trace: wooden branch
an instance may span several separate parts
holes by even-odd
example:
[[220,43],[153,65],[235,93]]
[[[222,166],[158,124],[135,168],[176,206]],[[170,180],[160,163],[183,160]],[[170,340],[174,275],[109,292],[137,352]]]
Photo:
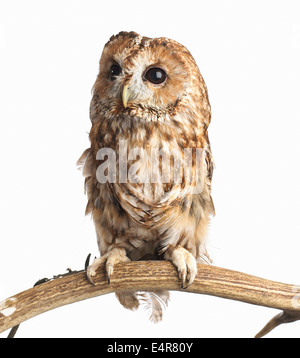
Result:
[[213,266],[198,264],[198,273],[192,285],[187,289],[182,289],[175,267],[169,261],[137,261],[116,265],[109,285],[106,281],[104,267],[100,268],[97,274],[93,279],[96,285],[94,286],[88,283],[85,272],[74,273],[42,284],[17,294],[5,300],[0,303],[0,333],[35,316],[58,307],[97,296],[119,291],[147,291],[163,289],[204,294],[235,300],[257,305],[280,309],[289,314],[282,314],[279,320],[262,330],[258,336],[263,335],[279,324],[300,319],[300,296],[295,290],[295,286],[264,279],[243,273]]

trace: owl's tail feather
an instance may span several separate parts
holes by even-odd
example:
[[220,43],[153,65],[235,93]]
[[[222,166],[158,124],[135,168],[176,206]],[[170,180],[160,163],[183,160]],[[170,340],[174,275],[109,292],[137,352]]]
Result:
[[162,320],[163,316],[164,308],[165,310],[167,306],[170,298],[169,291],[163,290],[158,290],[160,291],[144,292],[139,293],[140,302],[144,305],[145,310],[149,312],[149,317],[150,321],[156,323]]
[[145,292],[117,292],[116,296],[121,304],[127,309],[136,310],[141,304],[144,306],[145,310],[149,312],[149,317],[150,321],[156,323],[162,320],[164,310],[167,306],[169,301],[169,291],[163,290],[157,290],[159,291]]

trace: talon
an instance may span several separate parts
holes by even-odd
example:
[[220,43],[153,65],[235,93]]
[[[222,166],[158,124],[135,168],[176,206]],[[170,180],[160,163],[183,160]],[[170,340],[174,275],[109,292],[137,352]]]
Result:
[[94,270],[93,271],[91,266],[89,266],[86,273],[86,276],[89,283],[95,286],[95,284],[92,279],[92,275],[93,276],[97,273]]
[[188,281],[186,285],[184,287],[180,287],[183,289],[187,289],[193,282],[193,280],[191,281],[192,280]]
[[90,258],[91,254],[89,253],[85,261],[84,268],[84,269],[86,272],[89,266]]
[[108,284],[110,284],[110,277],[113,272],[113,265],[109,263],[109,265],[107,262],[106,266],[107,280]]
[[185,289],[184,290],[188,288],[189,286],[189,285],[188,283],[185,287],[184,284],[182,284],[181,289]]
[[89,265],[86,271],[87,275],[87,279],[90,284],[95,285],[94,281],[92,280],[92,276],[95,276],[96,274],[96,270],[104,263],[105,259],[105,255],[99,258],[96,258],[91,265]]
[[179,277],[182,281],[181,287],[182,289],[186,288],[183,286],[185,286],[186,278],[186,271],[184,268],[184,270],[180,272]]
[[176,267],[179,273],[179,278],[182,282],[181,289],[187,289],[193,282],[195,278],[197,271],[197,266],[195,257],[188,251],[182,247],[178,247],[166,252],[165,258],[170,260]]
[[90,275],[87,274],[86,277],[89,283],[95,286],[95,284],[92,279]]
[[92,281],[91,276],[91,275],[88,269],[89,269],[89,265],[91,253],[90,255],[89,253],[85,261],[84,268],[86,272],[86,277],[89,283],[93,285],[94,285],[96,284]]
[[[193,282],[196,276],[197,270],[197,265],[195,270],[195,268],[194,261],[193,264],[189,266],[189,271],[188,278],[187,276],[188,281],[185,287],[183,288],[186,289],[193,283]],[[196,265],[196,260],[195,263]]]
[[131,260],[126,256],[126,252],[124,248],[114,248],[99,258],[96,258],[92,264],[87,268],[87,281],[93,285],[95,285],[95,284],[92,279],[92,276],[96,275],[96,270],[102,265],[106,262],[106,268],[107,280],[108,284],[110,284],[111,278],[111,276],[113,272],[114,264],[118,263],[119,262],[127,262]]
[[190,280],[187,282],[186,282],[185,286],[183,282],[181,288],[185,290],[192,284],[193,280],[192,281]]

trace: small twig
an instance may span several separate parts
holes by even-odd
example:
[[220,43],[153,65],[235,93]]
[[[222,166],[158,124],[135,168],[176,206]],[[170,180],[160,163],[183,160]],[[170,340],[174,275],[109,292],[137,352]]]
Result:
[[283,310],[290,313],[288,317],[286,313],[281,318],[275,319],[275,323],[268,326],[257,335],[261,336],[268,332],[279,324],[300,319],[300,305],[298,301],[299,294],[295,294],[295,286],[268,280],[239,272],[208,265],[198,265],[198,273],[192,285],[186,289],[181,289],[181,284],[175,267],[169,261],[138,261],[126,263],[117,264],[113,273],[110,284],[107,283],[104,267],[99,268],[99,272],[93,278],[95,286],[88,284],[85,272],[69,273],[60,275],[60,278],[54,279],[17,294],[5,300],[0,303],[0,333],[37,315],[58,307],[108,293],[119,291],[132,291],[175,290],[183,292],[190,292],[210,295]]

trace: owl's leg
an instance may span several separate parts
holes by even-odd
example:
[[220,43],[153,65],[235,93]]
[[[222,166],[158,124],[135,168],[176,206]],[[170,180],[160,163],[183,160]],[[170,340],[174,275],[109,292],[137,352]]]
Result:
[[92,277],[96,274],[96,270],[102,265],[105,263],[108,283],[110,283],[110,277],[113,272],[114,266],[116,263],[123,262],[129,262],[130,260],[127,256],[124,248],[114,248],[102,256],[98,258],[96,258],[93,262],[87,269],[87,277],[88,281],[92,284],[94,284]]
[[197,265],[195,257],[188,251],[184,247],[179,246],[175,248],[168,248],[165,253],[164,258],[171,261],[176,267],[178,271],[182,284],[181,288],[188,288],[193,282],[197,273]]

